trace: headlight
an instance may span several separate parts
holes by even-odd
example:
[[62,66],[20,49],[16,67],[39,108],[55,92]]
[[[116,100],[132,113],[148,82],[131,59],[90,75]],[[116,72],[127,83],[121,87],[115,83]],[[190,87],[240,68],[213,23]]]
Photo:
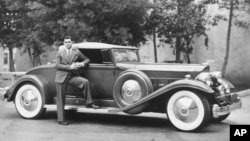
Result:
[[230,88],[234,88],[234,85],[227,80],[223,78],[217,78],[217,80],[220,84],[225,85],[225,86]]
[[225,87],[226,86],[221,85],[217,87],[217,89],[221,95],[225,95],[226,91],[227,91]]
[[211,77],[218,78],[222,78],[222,73],[219,71],[214,71],[216,72],[212,72],[210,73]]
[[207,79],[205,82],[208,86],[212,86],[214,84],[212,80],[211,79]]
[[230,87],[226,87],[225,90],[226,88],[226,93],[231,93],[231,91]]
[[222,93],[230,93],[230,88],[234,88],[234,87],[230,82],[223,78],[222,77],[221,72],[217,71],[215,72],[204,72],[199,74],[196,78],[196,80],[198,80],[206,84],[211,87],[216,87],[218,91],[219,90]]
[[231,93],[230,88],[233,88],[233,85],[224,79],[223,78],[219,78],[217,79],[218,83],[222,84],[219,86],[223,86],[224,88],[224,92],[226,93],[230,93],[230,91]]

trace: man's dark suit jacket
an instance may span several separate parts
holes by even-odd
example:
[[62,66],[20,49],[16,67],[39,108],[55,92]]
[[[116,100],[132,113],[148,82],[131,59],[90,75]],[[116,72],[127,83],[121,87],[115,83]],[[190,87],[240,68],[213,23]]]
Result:
[[[67,48],[64,46],[60,46],[58,51],[56,55],[56,63],[57,70],[55,78],[55,82],[60,83],[64,83],[67,77],[72,71],[70,69],[71,64],[75,62],[82,62],[86,65],[85,66],[89,64],[90,60],[84,55],[81,53],[77,47],[72,47],[71,53],[69,57],[67,53]],[[75,71],[77,71],[76,69]]]

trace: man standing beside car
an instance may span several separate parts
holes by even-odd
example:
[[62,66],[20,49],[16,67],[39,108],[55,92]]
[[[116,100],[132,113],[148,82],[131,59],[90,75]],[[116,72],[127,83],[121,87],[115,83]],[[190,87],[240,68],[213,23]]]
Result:
[[90,61],[86,56],[81,53],[77,47],[72,47],[72,43],[71,38],[70,36],[66,36],[64,39],[64,45],[59,47],[58,51],[56,55],[56,66],[57,70],[55,78],[57,94],[57,109],[58,123],[62,125],[68,125],[68,123],[65,118],[65,113],[64,109],[65,103],[65,94],[67,85],[70,84],[79,88],[82,89],[82,90],[86,99],[86,107],[93,108],[98,108],[100,107],[94,104],[93,103],[92,98],[90,90],[89,81],[85,78],[81,77],[79,74],[79,69],[88,65]]

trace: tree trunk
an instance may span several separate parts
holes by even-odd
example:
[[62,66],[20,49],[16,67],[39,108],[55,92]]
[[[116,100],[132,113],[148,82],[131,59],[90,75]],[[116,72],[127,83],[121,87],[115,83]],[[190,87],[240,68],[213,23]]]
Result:
[[157,55],[157,51],[156,38],[156,27],[154,28],[153,37],[153,41],[154,49],[154,53],[155,63],[159,62],[158,61]]
[[40,57],[37,53],[33,53],[35,54],[34,59],[34,65],[35,63],[34,68],[36,66],[40,66],[41,65],[41,61]]
[[34,67],[33,63],[33,59],[30,47],[27,48],[27,49],[30,62],[31,67]]
[[187,61],[187,63],[190,64],[191,62],[188,50],[186,53]]
[[[180,63],[180,57],[181,53],[180,53],[181,39],[178,35],[176,38],[176,47],[175,45],[176,53],[176,63]],[[179,16],[180,13],[180,2],[182,1],[177,0],[178,5],[177,6],[177,12]]]
[[41,59],[39,54],[37,57],[38,61],[38,65],[41,66]]
[[187,42],[186,45],[187,49],[186,47],[186,55],[187,63],[190,64],[191,62],[190,57],[189,53],[190,55],[190,46],[192,37],[191,40],[189,37],[186,42]]
[[176,51],[176,63],[181,63],[180,56],[181,55],[180,48],[181,40],[179,36],[177,36],[176,39],[176,47],[175,45]]
[[9,51],[9,71],[11,72],[15,72],[14,62],[13,55],[13,51],[11,47],[8,47]]
[[37,66],[41,65],[40,54],[39,47],[37,42],[35,42],[34,53],[35,66]]
[[230,44],[231,30],[232,25],[233,9],[233,0],[231,0],[230,3],[230,9],[229,18],[228,29],[227,34],[226,47],[226,51],[223,64],[222,71],[222,77],[224,77],[226,73],[226,69],[228,62],[230,48]]

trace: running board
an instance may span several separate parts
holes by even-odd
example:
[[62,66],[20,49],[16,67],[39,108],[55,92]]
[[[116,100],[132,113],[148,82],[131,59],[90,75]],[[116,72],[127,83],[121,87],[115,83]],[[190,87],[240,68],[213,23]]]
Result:
[[111,108],[113,109],[109,109],[108,112],[109,113],[116,113],[123,112],[123,109],[121,108]]
[[[66,97],[65,100],[65,105],[85,105],[86,100],[84,98],[70,97]],[[57,101],[57,99],[55,96],[54,98],[54,103],[58,102]]]
[[[86,99],[72,96],[69,97],[68,95],[65,99],[65,106],[70,105],[74,105],[75,107],[79,106],[80,107],[86,107]],[[114,100],[103,99],[101,100],[93,99],[93,102],[98,105],[101,107],[99,108],[108,108],[106,107],[112,108],[110,107],[114,108],[119,107],[115,104]],[[54,104],[56,104],[57,99],[58,98],[54,97]]]

